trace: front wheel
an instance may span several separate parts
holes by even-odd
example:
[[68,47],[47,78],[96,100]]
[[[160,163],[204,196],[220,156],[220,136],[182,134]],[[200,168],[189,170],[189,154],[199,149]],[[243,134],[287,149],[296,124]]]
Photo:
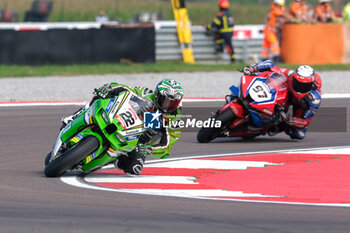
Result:
[[197,135],[197,141],[201,143],[205,143],[209,142],[219,136],[219,135],[229,124],[233,122],[236,117],[230,109],[227,109],[222,112],[218,114],[214,117],[215,120],[220,121],[221,121],[221,127],[219,128],[201,128]]
[[49,152],[46,156],[44,162],[45,166],[50,162],[48,161],[52,158],[51,157],[52,152]]
[[77,144],[68,150],[57,158],[50,162],[46,165],[44,170],[45,176],[50,177],[55,177],[59,176],[69,169],[76,165],[87,156],[95,151],[99,146],[99,142],[97,138],[92,136],[90,136],[85,138]]

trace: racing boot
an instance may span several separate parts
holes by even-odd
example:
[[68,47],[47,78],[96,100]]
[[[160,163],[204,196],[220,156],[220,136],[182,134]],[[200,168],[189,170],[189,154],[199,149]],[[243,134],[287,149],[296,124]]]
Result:
[[292,140],[293,141],[298,142],[302,141],[305,138],[306,134],[306,130],[307,130],[306,128],[302,129],[300,129],[290,128],[288,133],[287,131],[287,133],[290,137]]
[[143,144],[139,144],[135,149],[129,153],[128,152],[128,157],[124,155],[120,156],[116,162],[115,163],[115,167],[123,170],[126,174],[131,175],[140,175],[143,169],[143,164],[147,156],[152,155],[153,151],[151,146],[147,146]]
[[129,157],[126,155],[123,154],[119,156],[118,159],[115,160],[114,164],[115,168],[122,170],[123,170],[125,173],[129,163]]

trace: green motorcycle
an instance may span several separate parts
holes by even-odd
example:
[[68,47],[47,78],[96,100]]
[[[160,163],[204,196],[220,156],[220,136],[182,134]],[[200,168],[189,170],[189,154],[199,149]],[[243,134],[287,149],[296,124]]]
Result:
[[44,172],[47,177],[57,177],[68,171],[75,170],[86,172],[93,171],[115,161],[120,155],[129,153],[136,148],[139,138],[146,130],[143,126],[143,116],[145,111],[152,108],[153,104],[152,102],[131,92],[127,91],[112,99],[99,99],[93,102],[90,107],[63,128],[61,130],[52,151],[45,157],[45,167]]

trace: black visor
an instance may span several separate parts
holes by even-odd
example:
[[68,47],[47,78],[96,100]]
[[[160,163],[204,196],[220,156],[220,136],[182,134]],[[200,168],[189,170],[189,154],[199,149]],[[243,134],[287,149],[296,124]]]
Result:
[[306,82],[308,83],[299,82],[297,79],[293,78],[293,88],[296,92],[300,93],[304,93],[308,92],[312,89],[313,83],[314,82]]
[[181,97],[180,99],[176,98],[170,98],[165,96],[161,94],[159,94],[156,99],[157,104],[159,108],[166,112],[171,112],[177,109],[178,108],[181,101]]

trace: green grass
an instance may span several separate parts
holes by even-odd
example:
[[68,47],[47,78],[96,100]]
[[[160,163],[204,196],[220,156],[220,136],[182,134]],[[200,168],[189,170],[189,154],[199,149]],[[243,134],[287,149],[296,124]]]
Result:
[[[220,65],[191,65],[175,62],[159,62],[155,64],[136,64],[132,65],[120,64],[77,65],[65,66],[52,65],[44,66],[0,66],[0,77],[48,76],[57,75],[68,76],[72,75],[133,73],[152,72],[162,73],[169,72],[174,72],[215,71],[234,71],[244,66],[246,64]],[[95,17],[101,9],[104,9],[110,18],[115,17],[124,22],[135,17],[137,13],[141,11],[160,12],[169,20],[173,20],[173,15],[171,7],[170,0],[63,0],[51,0],[54,4],[52,12],[50,16],[50,21],[54,22],[61,21],[94,21]],[[271,2],[273,0],[239,0],[235,1],[231,0],[231,11],[234,15],[236,24],[263,24]],[[207,25],[217,13],[217,0],[186,0],[189,15],[193,25]],[[18,11],[20,16],[20,21],[23,21],[25,11],[29,10],[33,0],[0,0],[0,9],[10,9]],[[315,66],[315,70],[350,70],[350,64],[346,65],[337,65]],[[308,2],[315,5],[318,0],[309,0]],[[346,0],[339,0],[338,5],[344,4]],[[287,6],[292,1],[287,0]],[[288,66],[294,68],[298,66]],[[336,1],[332,4],[336,5]]]
[[[157,73],[180,72],[189,72],[204,71],[208,72],[213,71],[236,71],[248,64],[241,63],[233,64],[214,64],[210,65],[206,64],[197,64],[193,65],[176,62],[159,62],[152,64],[135,64],[131,65],[123,64],[108,64],[86,65],[72,65],[64,66],[56,65],[34,66],[0,66],[0,77],[19,77],[42,76],[69,76],[86,75],[115,74],[147,73]],[[319,65],[313,66],[317,71],[334,70],[350,70],[350,64],[345,64],[343,65]],[[280,64],[280,66],[296,69],[297,65],[289,65]]]
[[[135,18],[136,14],[142,11],[162,13],[167,20],[173,20],[173,15],[171,7],[171,0],[82,0],[49,0],[53,2],[53,9],[51,14],[49,20],[53,22],[62,21],[94,21],[96,16],[101,9],[104,9],[110,18],[116,17],[122,22],[126,22],[131,19]],[[263,24],[269,9],[272,0],[231,0],[231,6],[230,10],[234,15],[236,24]],[[190,19],[193,25],[207,25],[218,12],[217,4],[217,0],[186,0],[186,6],[188,9]],[[31,6],[33,0],[0,0],[0,9],[11,9],[19,12],[19,21],[23,21],[24,17],[26,11],[30,10]],[[333,7],[336,11],[341,11],[348,0],[337,0],[332,3]],[[313,6],[317,4],[318,0],[308,0],[307,2]],[[287,8],[292,0],[286,0]]]
[[[122,22],[127,22],[132,19],[140,12],[157,12],[162,13],[166,20],[173,20],[173,15],[171,5],[171,0],[85,0],[51,0],[53,3],[53,8],[49,19],[51,22],[74,21],[94,21],[96,16],[102,8],[105,10],[107,15],[111,18],[116,18]],[[236,24],[263,24],[269,8],[269,4],[262,4],[266,2],[260,0],[260,4],[254,4],[251,0],[248,4],[236,3],[235,1],[231,1],[232,6],[230,9],[235,18]],[[217,0],[207,0],[195,1],[187,0],[186,5],[188,9],[190,19],[193,25],[207,25],[218,12],[217,4]],[[30,10],[31,6],[32,0],[0,0],[0,9],[8,8],[17,11],[19,14],[19,21],[23,21],[24,17],[26,11]]]

